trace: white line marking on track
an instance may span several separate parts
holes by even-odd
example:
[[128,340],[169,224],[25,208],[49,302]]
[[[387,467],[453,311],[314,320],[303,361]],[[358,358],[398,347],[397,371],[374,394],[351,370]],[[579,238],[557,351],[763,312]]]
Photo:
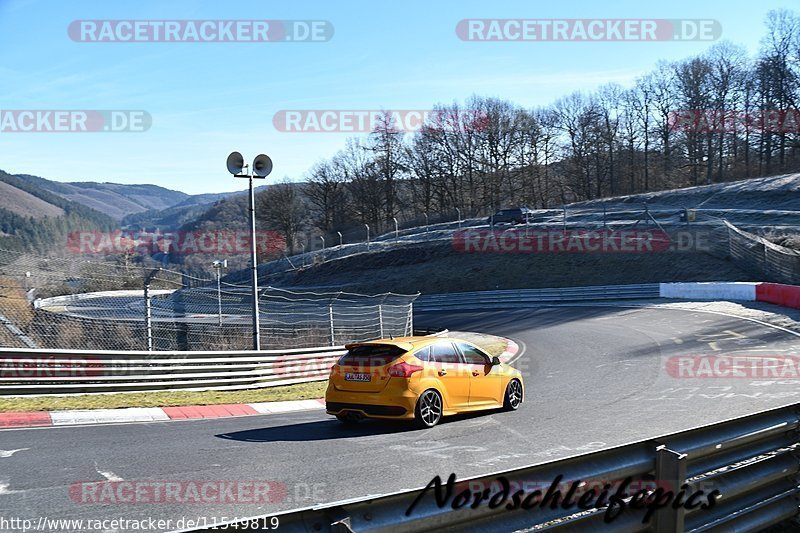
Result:
[[124,481],[123,480],[123,478],[118,476],[112,472],[108,471],[102,471],[98,469],[100,468],[95,467],[96,471],[105,478],[109,481],[114,482]]
[[5,458],[13,456],[17,452],[29,450],[31,448],[21,448],[23,449],[5,450],[0,450],[0,458]]
[[0,482],[0,495],[7,495],[24,492],[24,491],[9,490],[10,483],[6,481],[4,482]]

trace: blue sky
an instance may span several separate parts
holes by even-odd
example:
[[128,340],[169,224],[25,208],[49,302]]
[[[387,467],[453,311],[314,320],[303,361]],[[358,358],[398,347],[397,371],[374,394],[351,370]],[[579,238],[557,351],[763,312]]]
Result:
[[[584,1],[408,1],[388,3],[360,1],[176,1],[152,0],[120,1],[0,0],[0,109],[142,109],[150,113],[154,123],[149,131],[138,133],[0,133],[0,169],[13,173],[27,173],[61,181],[110,181],[124,183],[152,183],[190,193],[218,192],[242,189],[245,184],[227,175],[224,163],[228,152],[239,149],[248,160],[262,151],[273,157],[274,172],[267,180],[298,179],[318,160],[332,155],[344,145],[347,134],[277,132],[272,124],[274,112],[283,109],[426,109],[439,102],[463,101],[473,94],[505,98],[527,107],[544,105],[574,90],[591,90],[609,81],[627,85],[662,59],[673,60],[701,53],[713,42],[463,42],[456,37],[455,24],[464,18],[627,18],[716,19],[722,24],[722,37],[756,52],[768,10],[789,7],[784,0],[738,1],[602,2]],[[176,19],[319,19],[331,21],[336,35],[327,43],[80,43],[71,41],[66,31],[71,21],[85,19],[171,20]]]

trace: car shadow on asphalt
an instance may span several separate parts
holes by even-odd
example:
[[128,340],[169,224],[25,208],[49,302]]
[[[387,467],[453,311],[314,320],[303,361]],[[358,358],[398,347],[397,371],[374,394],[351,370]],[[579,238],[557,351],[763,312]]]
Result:
[[421,429],[414,426],[410,421],[363,420],[356,424],[346,425],[334,419],[285,425],[218,434],[216,438],[246,442],[260,443],[265,442],[295,442],[333,440],[405,433],[417,431],[421,432],[430,431],[458,422],[497,412],[499,410],[489,410],[477,413],[466,413],[445,417],[435,429]]
[[331,440],[363,437],[412,431],[416,429],[413,425],[390,421],[366,420],[353,425],[345,425],[334,419],[329,420],[308,422],[225,433],[216,435],[219,438],[247,442],[293,442]]

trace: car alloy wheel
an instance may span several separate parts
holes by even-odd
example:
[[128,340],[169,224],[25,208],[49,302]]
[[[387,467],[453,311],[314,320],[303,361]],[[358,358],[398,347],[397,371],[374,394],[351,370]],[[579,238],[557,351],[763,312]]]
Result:
[[504,407],[508,410],[516,410],[521,405],[523,397],[522,385],[518,379],[514,379],[509,382],[507,387],[505,400],[504,403]]
[[417,404],[415,421],[419,426],[429,428],[435,426],[440,420],[442,416],[442,400],[440,395],[434,390],[431,389],[424,392],[420,397]]

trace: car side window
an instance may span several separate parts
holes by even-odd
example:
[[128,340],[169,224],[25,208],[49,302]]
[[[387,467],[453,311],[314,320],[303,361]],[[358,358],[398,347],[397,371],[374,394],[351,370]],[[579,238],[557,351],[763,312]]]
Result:
[[441,342],[432,346],[431,358],[433,362],[440,363],[450,363],[452,364],[461,362],[459,356],[451,342]]
[[431,347],[429,346],[419,350],[413,354],[418,359],[423,362],[430,362],[430,353]]
[[482,365],[486,365],[490,364],[489,358],[482,352],[476,348],[466,343],[458,343],[457,345],[467,364]]

